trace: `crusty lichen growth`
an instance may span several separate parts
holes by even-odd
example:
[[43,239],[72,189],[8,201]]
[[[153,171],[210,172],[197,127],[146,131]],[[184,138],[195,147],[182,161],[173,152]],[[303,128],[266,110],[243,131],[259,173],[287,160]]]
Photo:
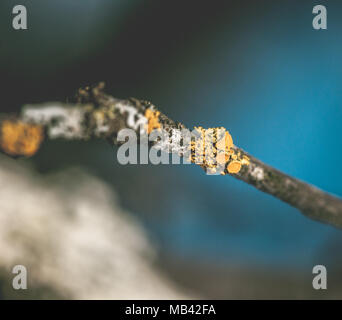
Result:
[[25,123],[21,121],[15,120],[4,120],[1,124],[0,144],[2,151],[12,156],[24,156],[28,157],[32,156],[36,153],[40,146],[43,140],[44,136],[43,131],[43,127],[37,125]]
[[151,110],[149,107],[145,112],[145,117],[146,117],[148,122],[146,126],[147,133],[150,134],[153,130],[162,128],[161,127],[161,124],[159,120],[160,112],[158,111]]
[[232,137],[229,132],[223,127],[205,129],[202,127],[195,127],[195,133],[190,145],[191,151],[190,158],[190,162],[200,165],[204,169],[211,174],[219,173],[223,175],[228,173],[235,174],[239,172],[243,165],[249,165],[249,159],[246,155],[241,156],[240,152],[236,152],[233,148],[234,145]]

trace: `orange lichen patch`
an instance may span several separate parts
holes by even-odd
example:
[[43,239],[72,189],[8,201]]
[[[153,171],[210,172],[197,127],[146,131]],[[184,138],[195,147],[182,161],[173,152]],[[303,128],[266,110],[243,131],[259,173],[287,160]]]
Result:
[[232,161],[227,165],[227,169],[229,173],[238,173],[240,170],[242,166],[242,163],[239,161],[234,160]]
[[191,140],[190,149],[191,147],[190,161],[201,166],[211,173],[217,173],[226,174],[227,172],[232,173],[238,173],[243,165],[249,165],[249,158],[246,156],[241,156],[240,152],[236,153],[234,149],[233,139],[229,132],[224,127],[205,129],[201,127],[195,127],[195,138]]
[[13,156],[25,156],[29,157],[35,154],[39,148],[43,140],[43,128],[38,125],[33,125],[25,123],[18,121],[14,121],[6,120],[2,122],[1,127],[0,145],[3,152]]
[[223,165],[228,162],[232,154],[233,141],[232,137],[228,131],[224,128],[220,128],[217,130],[224,130],[224,132],[223,137],[221,133],[221,138],[217,140],[216,144],[217,152],[217,161],[219,165]]
[[241,153],[239,152],[236,154],[234,151],[233,154],[231,156],[232,160],[227,166],[227,171],[234,174],[239,172],[241,169],[243,165],[249,165],[249,161],[250,159],[245,155],[244,154],[241,158]]
[[[228,150],[233,147],[233,141],[232,137],[228,131],[225,131],[224,134],[224,135],[221,139],[217,141],[216,145],[218,149],[223,150],[227,149],[225,150],[229,151]],[[222,129],[226,130],[224,128]]]
[[147,133],[149,134],[155,129],[160,129],[161,127],[161,123],[160,125],[159,118],[160,112],[158,111],[154,111],[150,109],[147,109],[145,112],[145,117],[146,117],[148,121],[147,128]]

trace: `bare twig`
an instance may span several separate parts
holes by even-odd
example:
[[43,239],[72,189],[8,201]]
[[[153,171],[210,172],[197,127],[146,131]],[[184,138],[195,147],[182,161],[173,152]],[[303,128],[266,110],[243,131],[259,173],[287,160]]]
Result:
[[[185,126],[170,119],[149,102],[135,99],[121,100],[106,94],[102,91],[104,85],[100,85],[91,89],[80,90],[77,104],[70,105],[59,103],[49,103],[36,106],[30,105],[25,106],[18,117],[3,116],[1,122],[1,150],[13,156],[20,155],[32,155],[40,145],[41,140],[39,128],[43,129],[49,138],[79,139],[86,140],[94,137],[107,139],[111,144],[118,144],[117,135],[122,128],[129,128],[134,130],[139,134],[154,128],[161,128],[167,131],[170,137],[165,144],[154,144],[153,146],[168,152],[172,151],[183,157],[186,153],[185,147],[176,142]],[[265,164],[236,146],[232,146],[232,152],[241,159],[248,159],[248,165],[243,165],[233,173],[227,168],[232,159],[227,160],[223,174],[228,174],[253,186],[259,190],[272,195],[298,209],[304,214],[310,218],[342,228],[342,200],[311,185],[283,173]],[[18,133],[21,129],[22,133]]]

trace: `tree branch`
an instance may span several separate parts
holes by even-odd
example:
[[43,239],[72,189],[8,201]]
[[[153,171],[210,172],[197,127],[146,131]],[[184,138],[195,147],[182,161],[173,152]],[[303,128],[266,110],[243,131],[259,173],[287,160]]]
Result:
[[[172,152],[185,157],[189,156],[189,147],[179,142],[182,130],[187,128],[182,124],[170,119],[149,102],[135,99],[122,100],[103,93],[103,83],[93,88],[80,89],[78,95],[78,104],[49,103],[36,106],[32,105],[25,105],[20,115],[14,116],[3,115],[0,120],[1,133],[0,138],[0,150],[11,156],[32,156],[38,149],[42,140],[43,132],[51,139],[59,138],[87,140],[94,137],[106,139],[112,144],[119,144],[117,137],[119,130],[126,128],[133,129],[139,135],[149,133],[153,129],[163,128],[169,136],[163,143],[152,142],[153,147],[168,152]],[[232,145],[225,157],[223,169],[220,174],[228,174],[253,186],[259,190],[274,196],[298,209],[309,218],[338,227],[342,229],[342,200],[311,185],[283,173],[265,164],[238,147]],[[200,164],[206,170],[216,170],[207,162]],[[224,137],[230,137],[228,131]],[[195,162],[191,156],[190,151],[190,161]]]

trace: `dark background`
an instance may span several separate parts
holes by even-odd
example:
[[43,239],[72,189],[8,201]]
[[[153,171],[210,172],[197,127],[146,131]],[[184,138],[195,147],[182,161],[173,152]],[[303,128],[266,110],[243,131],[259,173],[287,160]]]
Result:
[[[25,104],[52,101],[70,101],[79,87],[105,80],[107,91],[118,98],[133,97],[150,100],[173,119],[181,121],[190,127],[200,125],[204,127],[224,126],[231,132],[235,143],[270,165],[337,195],[342,195],[342,172],[339,164],[342,154],[341,134],[342,28],[342,1],[263,1],[219,1],[53,0],[20,1],[28,10],[28,30],[16,31],[12,28],[12,8],[18,1],[5,0],[0,3],[0,74],[1,112],[16,112]],[[70,166],[81,166],[110,183],[119,195],[122,206],[128,209],[144,224],[160,253],[160,267],[178,283],[197,290],[206,297],[225,298],[233,287],[236,298],[274,297],[327,297],[331,294],[341,297],[342,233],[334,228],[307,219],[295,209],[230,177],[206,176],[197,166],[159,165],[120,166],[117,162],[115,149],[100,141],[86,143],[54,141],[46,143],[37,155],[30,160],[41,174],[62,170]],[[317,264],[326,265],[329,276],[329,293],[312,290],[312,267]],[[313,30],[312,25],[312,7],[317,4],[326,5],[328,12],[328,30]],[[232,274],[237,281],[231,283]]]

